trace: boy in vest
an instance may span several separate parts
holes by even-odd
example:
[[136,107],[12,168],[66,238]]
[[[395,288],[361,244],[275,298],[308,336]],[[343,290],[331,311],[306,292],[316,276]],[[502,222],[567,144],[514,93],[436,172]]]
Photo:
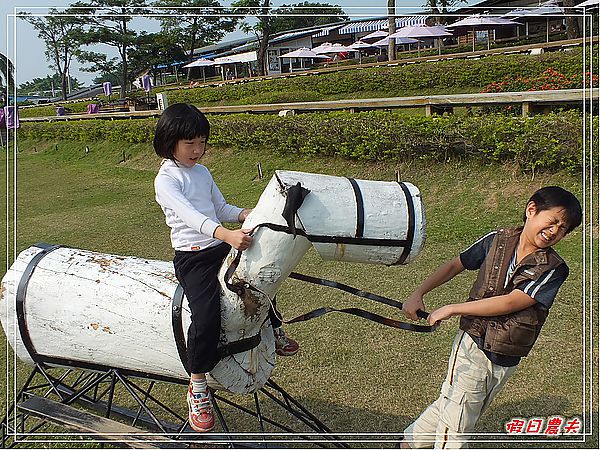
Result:
[[467,302],[446,305],[431,312],[428,318],[430,326],[460,314],[460,329],[455,339],[449,362],[447,376],[441,387],[441,395],[404,432],[403,448],[468,448],[468,433],[473,433],[476,422],[515,370],[521,358],[528,354],[540,332],[557,292],[569,273],[567,265],[552,247],[582,222],[581,205],[573,194],[559,187],[549,186],[536,191],[525,207],[523,227],[498,229],[482,237],[457,257],[442,265],[419,286],[404,304],[403,311],[408,318],[418,321],[417,310],[425,310],[423,296],[465,270],[479,270],[478,276],[470,292]]

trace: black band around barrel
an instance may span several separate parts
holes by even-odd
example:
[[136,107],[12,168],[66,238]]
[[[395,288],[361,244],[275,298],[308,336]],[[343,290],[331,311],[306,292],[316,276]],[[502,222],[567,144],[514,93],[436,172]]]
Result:
[[34,271],[39,262],[48,254],[57,249],[63,247],[60,245],[53,245],[45,243],[38,243],[34,246],[43,249],[33,257],[22,274],[21,278],[18,285],[16,295],[16,304],[17,320],[21,339],[30,356],[35,363],[42,364],[44,359],[37,352],[32,342],[27,323],[26,314],[26,307],[25,303],[28,285]]
[[176,347],[181,361],[186,371],[189,373],[187,357],[187,349],[183,327],[182,322],[182,308],[184,293],[183,288],[179,283],[172,298],[172,326]]
[[[405,247],[407,244],[407,240],[403,239],[390,239],[368,238],[361,237],[361,238],[341,236],[309,235],[303,229],[296,229],[296,234],[304,237],[312,243],[341,243],[351,245],[374,246]],[[288,234],[292,234],[288,226],[272,223],[262,223],[255,226],[252,230],[256,230],[263,227],[279,232],[284,232]]]
[[[174,292],[172,303],[172,326],[177,350],[181,361],[188,374],[191,373],[188,366],[187,347],[183,327],[182,318],[184,291],[180,283]],[[217,349],[220,359],[235,354],[250,350],[258,346],[261,341],[260,330],[257,335],[246,338],[223,345],[219,345]],[[228,278],[224,279],[229,288]],[[236,263],[233,270],[237,267]]]
[[360,238],[364,237],[364,204],[362,194],[359,186],[356,180],[352,178],[348,178],[352,186],[355,196],[356,200],[357,216],[356,230],[355,237]]
[[221,359],[225,358],[225,357],[251,350],[259,345],[261,341],[261,336],[260,331],[256,335],[236,341],[231,342],[224,345],[220,345],[217,350],[218,350]]
[[410,253],[412,249],[414,237],[415,225],[415,212],[414,205],[411,193],[408,187],[402,182],[398,182],[405,196],[407,205],[408,223],[408,227],[406,237],[406,244],[403,252],[398,262],[399,264],[403,264],[406,260]]

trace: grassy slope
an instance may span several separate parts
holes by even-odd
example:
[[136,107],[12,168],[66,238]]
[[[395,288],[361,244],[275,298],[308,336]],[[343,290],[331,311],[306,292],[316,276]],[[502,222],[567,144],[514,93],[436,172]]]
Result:
[[[253,206],[275,169],[290,169],[371,179],[394,180],[396,170],[422,190],[428,222],[428,239],[424,252],[411,266],[381,267],[321,261],[314,251],[309,251],[297,271],[336,280],[399,299],[405,298],[430,271],[494,227],[519,223],[523,203],[534,190],[546,184],[560,184],[582,196],[580,179],[566,174],[542,174],[531,180],[507,166],[479,167],[468,163],[439,165],[355,163],[340,159],[322,158],[302,159],[277,156],[267,153],[237,153],[213,148],[204,159],[228,201],[241,206]],[[397,331],[353,317],[334,314],[287,328],[303,347],[295,358],[280,359],[273,378],[336,431],[399,432],[438,395],[457,321],[452,321],[433,334],[427,335]],[[146,145],[121,147],[114,143],[89,143],[91,153],[84,155],[85,144],[61,142],[57,144],[20,142],[18,160],[18,252],[39,240],[98,251],[169,260],[172,254],[162,213],[153,200],[152,180],[159,162]],[[561,415],[569,418],[582,413],[582,333],[581,329],[582,235],[579,229],[557,246],[571,268],[571,276],[560,293],[539,341],[510,383],[483,418],[478,429],[488,432],[502,432],[503,423],[516,416],[524,417]],[[278,295],[281,310],[287,318],[319,306],[355,306],[397,317],[394,311],[347,295],[288,279]],[[428,296],[428,308],[464,299],[475,274],[470,272]],[[257,181],[255,163],[261,162],[266,179]],[[164,396],[184,394],[176,387],[165,388]],[[129,160],[120,162],[124,149]],[[181,408],[184,402],[174,402]],[[20,378],[27,374],[21,369]]]

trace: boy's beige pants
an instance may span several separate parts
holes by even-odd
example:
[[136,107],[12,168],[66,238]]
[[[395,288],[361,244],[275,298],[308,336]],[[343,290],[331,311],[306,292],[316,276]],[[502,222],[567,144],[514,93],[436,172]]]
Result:
[[440,396],[421,415],[417,420],[407,427],[404,433],[404,442],[414,448],[426,448],[447,449],[468,448],[468,441],[477,421],[517,367],[503,367],[492,363],[476,345],[470,336],[460,329],[455,338],[446,378],[442,385]]

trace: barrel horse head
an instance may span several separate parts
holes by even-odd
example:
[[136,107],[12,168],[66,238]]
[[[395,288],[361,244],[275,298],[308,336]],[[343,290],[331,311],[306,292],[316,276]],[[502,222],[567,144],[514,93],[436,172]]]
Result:
[[[425,238],[425,216],[420,193],[413,184],[363,180],[290,171],[276,171],[243,226],[253,230],[254,242],[245,252],[231,251],[220,270],[223,357],[209,375],[209,384],[236,393],[253,393],[265,385],[275,366],[275,342],[268,314],[271,302],[281,285],[312,245],[324,260],[358,262],[389,265],[406,264],[416,257],[423,247]],[[188,376],[185,366],[185,332],[190,322],[187,303],[169,262],[105,254],[58,246],[36,245],[21,252],[2,280],[0,294],[0,316],[5,333],[15,352],[23,362],[97,370],[116,368],[132,374],[167,381],[185,380]]]

